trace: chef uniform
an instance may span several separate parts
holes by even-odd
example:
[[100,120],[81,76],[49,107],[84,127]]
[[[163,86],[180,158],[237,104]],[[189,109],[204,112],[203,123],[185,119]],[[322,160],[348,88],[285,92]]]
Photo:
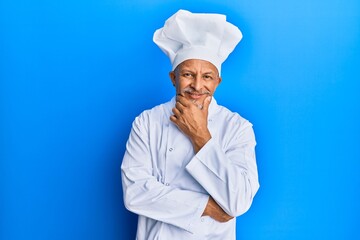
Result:
[[[236,217],[244,213],[248,210],[259,187],[257,169],[255,157],[255,140],[252,124],[241,116],[218,104],[213,97],[208,110],[208,128],[211,134],[211,139],[195,154],[192,143],[170,119],[176,101],[174,96],[170,101],[143,112],[134,120],[129,138],[126,146],[126,150],[121,168],[124,197],[124,202],[127,209],[139,215],[136,240],[145,240],[161,239],[170,240],[190,240],[194,239],[203,240],[207,239],[232,240],[236,238]],[[238,28],[227,22],[224,15],[216,14],[194,14],[184,10],[180,10],[167,20],[164,27],[156,31],[154,35],[154,42],[169,56],[173,69],[180,63],[188,59],[199,59],[206,60],[214,64],[220,72],[221,64],[227,57],[241,39],[242,35]],[[210,195],[226,213],[234,218],[228,222],[220,223],[208,216],[202,216],[208,201]]]

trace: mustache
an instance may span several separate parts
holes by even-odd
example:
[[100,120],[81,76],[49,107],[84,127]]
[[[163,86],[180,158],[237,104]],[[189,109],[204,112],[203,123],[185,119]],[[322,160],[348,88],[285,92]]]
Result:
[[182,93],[195,94],[193,93],[197,94],[202,95],[206,94],[209,95],[212,93],[210,91],[204,90],[200,91],[196,91],[196,90],[190,87],[188,87],[184,88],[181,92]]

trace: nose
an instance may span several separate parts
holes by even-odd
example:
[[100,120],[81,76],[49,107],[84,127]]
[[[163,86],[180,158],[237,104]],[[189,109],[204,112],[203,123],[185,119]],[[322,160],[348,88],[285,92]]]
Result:
[[194,90],[199,91],[202,89],[202,81],[201,77],[197,75],[197,76],[194,77],[192,82],[191,86]]

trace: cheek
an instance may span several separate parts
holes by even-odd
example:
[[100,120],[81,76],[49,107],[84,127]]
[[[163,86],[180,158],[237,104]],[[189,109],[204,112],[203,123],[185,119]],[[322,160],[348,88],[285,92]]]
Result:
[[186,88],[185,87],[185,85],[180,81],[178,81],[175,86],[176,92],[179,93],[183,90],[182,89]]
[[177,83],[177,89],[182,89],[189,86],[190,85],[190,81],[188,81],[185,79],[179,79],[179,81]]
[[216,88],[217,88],[218,84],[214,83],[210,83],[206,85],[207,90],[212,91],[210,92],[215,92]]

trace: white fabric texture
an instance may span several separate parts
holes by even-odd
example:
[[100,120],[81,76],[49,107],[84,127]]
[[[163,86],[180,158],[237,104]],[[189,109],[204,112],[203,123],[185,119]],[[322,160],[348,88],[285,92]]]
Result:
[[192,13],[185,10],[179,10],[166,21],[164,27],[156,30],[152,39],[169,58],[171,62],[173,71],[181,62],[190,59],[199,59],[211,62],[218,70],[220,75],[221,69],[221,65],[226,59],[240,41],[242,38],[242,33],[236,26],[226,21],[226,16],[221,14]]
[[141,113],[135,120],[127,143],[126,150],[121,167],[124,198],[124,202],[127,209],[139,215],[137,235],[136,239],[141,240],[155,239],[190,240],[194,239],[231,240],[236,239],[236,218],[224,223],[218,222],[209,217],[201,217],[210,195],[231,216],[239,216],[248,210],[259,187],[257,168],[255,157],[255,139],[251,123],[240,116],[217,104],[213,97],[209,109],[208,126],[212,137],[198,153],[194,154],[193,147],[189,139],[169,119],[172,114],[171,110],[175,104],[175,97],[172,100]]

